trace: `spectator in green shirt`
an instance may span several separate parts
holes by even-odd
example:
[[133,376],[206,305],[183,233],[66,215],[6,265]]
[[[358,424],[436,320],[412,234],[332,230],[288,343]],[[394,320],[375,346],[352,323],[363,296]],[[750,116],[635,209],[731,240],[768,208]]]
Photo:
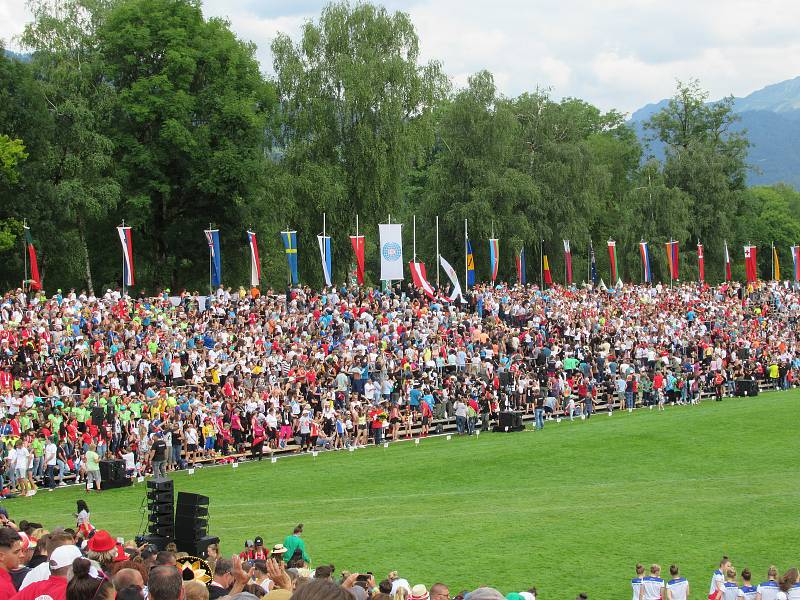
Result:
[[283,555],[285,562],[289,563],[296,554],[309,564],[310,560],[305,550],[304,542],[300,536],[303,531],[303,525],[299,524],[294,528],[293,533],[285,538],[283,544],[287,551]]

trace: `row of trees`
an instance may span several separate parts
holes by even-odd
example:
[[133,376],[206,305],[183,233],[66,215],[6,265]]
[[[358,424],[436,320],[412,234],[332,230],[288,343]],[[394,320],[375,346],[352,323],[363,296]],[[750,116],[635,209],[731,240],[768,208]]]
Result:
[[[465,88],[453,91],[438,62],[420,63],[418,37],[408,15],[371,4],[329,4],[317,20],[306,24],[299,41],[280,34],[272,44],[274,77],[261,74],[253,45],[238,40],[224,20],[203,18],[199,0],[31,0],[33,19],[21,37],[30,59],[0,56],[0,223],[0,285],[18,285],[23,268],[20,237],[23,218],[32,227],[47,288],[119,286],[121,260],[114,227],[123,220],[133,227],[138,288],[203,287],[207,279],[207,248],[201,231],[211,223],[222,231],[224,281],[237,285],[247,282],[248,266],[244,230],[252,227],[259,235],[266,284],[281,285],[287,273],[278,231],[289,227],[298,231],[301,279],[317,286],[322,281],[315,236],[321,230],[323,211],[333,238],[334,278],[341,282],[353,262],[347,236],[355,231],[355,215],[367,237],[367,271],[377,273],[377,224],[388,219],[409,224],[417,216],[417,255],[431,264],[435,261],[434,219],[439,216],[441,253],[457,263],[463,255],[463,221],[469,219],[479,278],[488,275],[488,238],[492,229],[501,241],[501,278],[513,278],[513,254],[525,245],[534,275],[541,239],[555,273],[561,272],[561,239],[572,239],[576,273],[585,273],[586,249],[591,239],[598,250],[608,238],[616,238],[622,278],[638,280],[641,272],[636,245],[641,238],[654,243],[654,276],[666,279],[666,265],[656,244],[671,238],[681,241],[685,279],[693,275],[692,249],[699,238],[705,245],[707,279],[721,279],[724,239],[738,258],[737,246],[746,241],[787,247],[800,239],[800,195],[789,187],[747,189],[747,138],[730,128],[735,119],[730,98],[710,105],[698,83],[679,84],[671,103],[647,124],[651,136],[667,146],[664,162],[651,160],[620,112],[604,112],[579,99],[554,100],[542,89],[511,98],[499,95],[490,72],[475,73]],[[607,268],[607,254],[597,251],[598,267]]]

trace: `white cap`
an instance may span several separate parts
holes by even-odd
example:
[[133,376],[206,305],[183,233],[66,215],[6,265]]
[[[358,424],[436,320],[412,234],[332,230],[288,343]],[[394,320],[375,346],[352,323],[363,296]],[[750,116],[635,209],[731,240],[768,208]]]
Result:
[[57,548],[51,553],[49,563],[51,569],[58,569],[71,566],[74,560],[82,556],[82,554],[78,547],[70,544],[70,545],[61,546]]

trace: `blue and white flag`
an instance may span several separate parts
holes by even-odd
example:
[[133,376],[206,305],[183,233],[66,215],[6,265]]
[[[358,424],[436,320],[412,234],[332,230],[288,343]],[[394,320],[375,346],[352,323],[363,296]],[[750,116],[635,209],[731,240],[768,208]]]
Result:
[[211,283],[212,287],[219,287],[221,284],[221,258],[219,236],[219,232],[218,228],[213,230],[204,230],[209,247],[211,267]]
[[331,237],[329,236],[317,235],[322,264],[323,274],[326,286],[329,287],[332,285],[331,268]]
[[403,280],[402,224],[379,224],[380,250],[380,263],[381,267],[380,278],[382,281]]

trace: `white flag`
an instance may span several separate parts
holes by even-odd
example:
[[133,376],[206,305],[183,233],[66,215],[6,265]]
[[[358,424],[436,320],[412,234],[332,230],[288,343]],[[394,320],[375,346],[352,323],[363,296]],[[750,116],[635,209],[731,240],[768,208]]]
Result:
[[402,224],[379,224],[380,248],[381,270],[380,279],[384,281],[399,280],[403,279]]
[[464,300],[462,290],[456,273],[452,266],[440,254],[440,262],[442,267],[449,278],[453,286],[453,290],[450,296],[450,300],[453,301],[460,297],[463,302]]

